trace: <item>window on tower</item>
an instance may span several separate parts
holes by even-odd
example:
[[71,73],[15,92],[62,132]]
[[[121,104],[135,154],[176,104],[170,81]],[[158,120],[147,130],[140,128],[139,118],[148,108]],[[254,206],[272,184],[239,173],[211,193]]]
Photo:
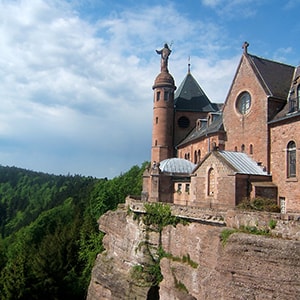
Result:
[[169,92],[168,91],[164,91],[164,100],[167,101],[169,100]]
[[160,93],[162,92],[158,91],[157,90],[156,99],[158,102],[160,99]]

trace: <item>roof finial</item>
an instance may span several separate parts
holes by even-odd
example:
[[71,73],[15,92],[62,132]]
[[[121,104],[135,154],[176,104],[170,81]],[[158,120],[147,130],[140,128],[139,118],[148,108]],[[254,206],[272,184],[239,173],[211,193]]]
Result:
[[248,48],[249,44],[246,40],[243,44],[242,48],[244,49],[244,53],[247,54],[248,52]]
[[190,69],[191,65],[190,60],[190,55],[188,58],[188,74],[190,74],[190,72],[191,70],[190,71],[191,67]]

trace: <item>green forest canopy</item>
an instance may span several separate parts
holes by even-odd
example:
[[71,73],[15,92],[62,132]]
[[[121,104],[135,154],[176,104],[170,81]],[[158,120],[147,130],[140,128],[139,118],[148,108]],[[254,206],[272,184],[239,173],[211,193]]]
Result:
[[53,175],[35,172],[14,167],[0,167],[0,299],[85,299],[92,268],[96,255],[103,250],[102,245],[103,234],[98,230],[97,220],[105,212],[116,208],[118,204],[124,202],[127,195],[140,195],[142,188],[142,174],[148,163],[144,162],[141,167],[135,165],[127,172],[112,179],[98,179],[90,177]]

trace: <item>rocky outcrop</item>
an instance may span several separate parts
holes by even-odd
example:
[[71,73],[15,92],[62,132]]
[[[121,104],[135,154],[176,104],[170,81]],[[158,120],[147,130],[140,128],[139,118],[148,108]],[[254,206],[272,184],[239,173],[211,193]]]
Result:
[[168,226],[163,230],[162,239],[162,245],[164,250],[168,255],[160,261],[160,265],[163,278],[159,288],[159,296],[149,296],[151,288],[134,279],[132,271],[135,266],[144,265],[150,260],[140,243],[148,239],[150,244],[155,247],[158,242],[158,234],[153,234],[146,236],[147,232],[141,221],[134,220],[133,215],[128,215],[127,210],[120,208],[116,211],[111,211],[102,216],[99,221],[100,230],[106,233],[103,243],[106,251],[98,255],[93,270],[87,298],[89,300],[136,299],[186,300],[191,299],[222,299],[226,300],[235,299],[298,299],[300,292],[300,241],[280,238],[241,233],[235,233],[230,236],[224,245],[219,237],[226,227],[214,224],[206,224],[199,222],[191,222],[187,225]]

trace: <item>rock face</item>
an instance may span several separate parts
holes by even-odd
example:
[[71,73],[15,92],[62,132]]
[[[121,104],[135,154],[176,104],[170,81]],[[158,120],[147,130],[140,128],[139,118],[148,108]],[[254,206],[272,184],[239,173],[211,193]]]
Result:
[[[159,296],[149,296],[150,287],[141,285],[133,279],[132,272],[134,266],[145,264],[149,259],[142,250],[141,243],[146,237],[146,228],[124,209],[108,212],[99,219],[99,228],[106,233],[103,243],[106,251],[98,255],[93,270],[87,300],[142,299],[180,300],[197,299],[213,300],[218,299],[228,300],[233,299],[257,300],[268,299],[299,299],[300,291],[300,241],[241,233],[234,233],[228,239],[224,246],[221,241],[220,236],[225,227],[192,222],[187,225],[167,226],[162,233],[162,246],[168,256],[162,259],[160,264],[163,280],[160,284]],[[159,239],[158,234],[151,234],[149,240],[151,245],[157,245]]]

